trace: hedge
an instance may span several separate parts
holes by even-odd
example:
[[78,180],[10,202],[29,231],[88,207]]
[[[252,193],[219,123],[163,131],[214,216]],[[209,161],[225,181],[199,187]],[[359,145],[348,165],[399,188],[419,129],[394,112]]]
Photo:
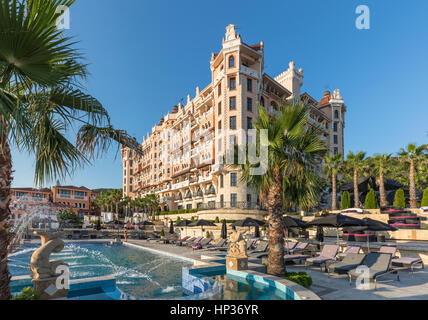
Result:
[[296,283],[306,288],[309,288],[312,284],[312,279],[310,275],[309,275],[305,272],[290,272],[283,276],[283,278]]

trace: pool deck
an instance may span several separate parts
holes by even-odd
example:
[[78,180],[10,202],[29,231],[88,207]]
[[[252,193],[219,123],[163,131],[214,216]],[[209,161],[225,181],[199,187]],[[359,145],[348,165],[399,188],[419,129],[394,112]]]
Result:
[[[376,290],[360,290],[356,288],[355,282],[350,286],[347,275],[332,275],[328,277],[327,273],[323,272],[317,267],[308,267],[307,269],[301,265],[287,265],[287,272],[295,272],[304,271],[311,275],[313,283],[310,289],[324,300],[383,300],[387,299],[408,300],[428,300],[428,270],[416,268],[413,274],[407,270],[399,271],[400,282],[396,280],[396,275],[393,274],[384,276],[378,280]],[[149,242],[145,240],[130,240],[129,243],[148,249],[166,253],[171,255],[184,257],[187,259],[201,260],[201,255],[208,254],[212,255],[219,254],[225,254],[225,252],[208,251],[202,252],[196,250],[193,251],[186,247],[157,243],[153,241]],[[249,260],[253,263],[260,263],[260,260]]]

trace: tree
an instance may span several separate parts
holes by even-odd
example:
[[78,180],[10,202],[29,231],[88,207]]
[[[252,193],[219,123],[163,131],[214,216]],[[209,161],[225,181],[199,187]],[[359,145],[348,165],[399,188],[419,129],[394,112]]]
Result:
[[82,85],[87,75],[87,65],[82,63],[84,56],[73,47],[75,42],[62,31],[56,29],[56,23],[62,12],[56,8],[60,5],[70,7],[75,0],[1,0],[0,6],[0,169],[0,300],[11,299],[9,285],[10,277],[7,265],[7,249],[12,236],[8,233],[8,224],[12,165],[10,146],[27,153],[35,155],[35,184],[39,185],[72,174],[74,170],[90,162],[91,154],[87,152],[98,148],[93,141],[86,141],[86,149],[81,148],[80,138],[78,134],[75,145],[67,139],[74,130],[82,126],[89,130],[93,127],[111,127],[109,115],[100,102],[82,91]]
[[325,174],[332,179],[332,205],[331,209],[333,210],[337,210],[337,186],[336,179],[342,164],[343,158],[341,154],[338,154],[334,155],[327,155],[324,159],[324,165],[323,169]]
[[370,188],[370,189],[366,196],[365,201],[365,209],[376,209],[377,207],[377,203],[374,189]]
[[383,207],[387,206],[388,204],[386,197],[385,187],[384,180],[384,176],[385,174],[390,172],[391,168],[391,155],[389,154],[382,154],[378,155],[375,155],[371,162],[372,162],[373,166],[375,172],[378,177],[379,192],[380,200],[380,206]]
[[421,207],[428,207],[428,188],[426,188],[423,193],[423,195],[421,203]]
[[361,151],[355,154],[354,153],[350,151],[348,154],[347,159],[345,163],[345,167],[349,170],[353,170],[354,195],[354,207],[359,209],[360,205],[359,197],[358,182],[358,174],[361,169],[364,168],[365,164],[364,160],[365,156],[365,152]]
[[343,210],[347,209],[351,207],[351,204],[350,195],[348,191],[344,191],[341,200],[341,209]]
[[401,189],[396,190],[394,203],[392,204],[395,206],[404,208],[406,207],[405,196],[403,189],[399,188]]
[[422,145],[418,147],[416,144],[411,143],[405,148],[407,149],[402,148],[398,154],[401,160],[409,164],[409,188],[410,204],[410,208],[417,208],[416,190],[415,181],[415,166],[417,162],[425,158],[424,155],[428,149],[428,145]]
[[[319,138],[320,133],[315,127],[308,128],[307,121],[309,107],[301,103],[295,103],[291,105],[283,104],[279,107],[279,112],[274,116],[269,116],[262,107],[258,106],[259,116],[253,127],[260,133],[262,129],[267,135],[267,160],[254,164],[247,163],[242,166],[242,181],[246,181],[248,185],[260,191],[260,197],[267,200],[269,232],[268,273],[274,275],[281,275],[285,274],[284,253],[284,229],[282,220],[284,205],[297,205],[302,207],[313,205],[316,199],[320,181],[314,171],[316,164],[325,154],[326,150],[324,145]],[[267,171],[264,175],[251,174],[253,168],[265,167]],[[264,140],[260,137],[256,141],[258,148]],[[259,156],[261,151],[257,148]]]

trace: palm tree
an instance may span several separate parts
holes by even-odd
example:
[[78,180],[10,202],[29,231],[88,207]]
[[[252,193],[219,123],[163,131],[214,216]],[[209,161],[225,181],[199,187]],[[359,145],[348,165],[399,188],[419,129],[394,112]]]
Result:
[[428,145],[422,145],[418,147],[416,144],[410,143],[405,150],[403,147],[398,154],[402,162],[410,164],[409,173],[409,184],[410,206],[412,208],[417,208],[416,190],[415,181],[415,166],[418,161],[424,158],[425,153],[428,149]]
[[[259,116],[254,126],[257,131],[266,130],[268,143],[267,161],[255,164],[249,163],[242,165],[242,180],[260,192],[261,198],[267,199],[269,230],[269,248],[267,273],[274,275],[281,275],[285,274],[284,253],[284,230],[282,220],[284,203],[310,205],[303,202],[305,197],[301,194],[302,186],[307,184],[300,182],[311,178],[312,166],[317,155],[323,156],[324,146],[318,137],[319,133],[315,128],[311,129],[307,128],[308,107],[302,104],[296,104],[290,105],[284,104],[279,107],[280,112],[271,118],[262,107],[258,105]],[[250,170],[262,166],[268,169],[264,175],[253,175]]]
[[324,159],[324,170],[325,174],[332,179],[332,210],[337,210],[337,185],[336,187],[337,181],[337,175],[339,172],[343,159],[342,155],[338,153],[339,154],[331,155],[327,155]]
[[380,206],[383,207],[387,206],[388,204],[386,197],[385,187],[384,182],[384,175],[388,173],[390,171],[391,167],[391,155],[389,154],[381,154],[379,155],[374,155],[373,159],[371,160],[375,172],[378,176],[379,191],[380,199]]
[[364,158],[365,160],[366,153],[362,151],[359,152],[355,154],[354,153],[350,151],[348,154],[347,159],[345,163],[345,167],[349,170],[353,171],[354,196],[354,207],[359,209],[360,205],[359,197],[358,182],[358,176],[359,170],[361,170],[365,165]]
[[155,215],[157,210],[159,206],[159,202],[158,197],[154,194],[148,194],[143,198],[145,202],[147,207],[148,207],[149,211],[152,215],[152,220],[155,221]]
[[10,148],[11,144],[20,151],[24,151],[35,155],[35,184],[39,185],[70,174],[77,168],[90,162],[86,152],[68,140],[66,136],[72,127],[83,125],[87,128],[94,126],[111,126],[108,114],[99,101],[81,91],[81,84],[87,74],[87,66],[81,63],[83,56],[71,46],[75,43],[61,31],[56,29],[56,22],[60,15],[57,11],[58,5],[71,6],[75,0],[28,0],[24,1],[12,0],[0,0],[0,173],[0,300],[11,298],[9,286],[10,277],[7,265],[8,245],[12,236],[8,231],[7,219],[10,213],[9,207],[12,167]]

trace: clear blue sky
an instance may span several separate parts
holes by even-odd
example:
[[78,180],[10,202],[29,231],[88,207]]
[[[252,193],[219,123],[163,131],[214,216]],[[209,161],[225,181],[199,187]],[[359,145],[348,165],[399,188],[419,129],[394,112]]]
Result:
[[[210,81],[209,61],[211,52],[219,52],[227,24],[239,24],[239,32],[246,43],[265,42],[265,72],[274,76],[285,70],[292,59],[305,70],[304,90],[317,99],[321,98],[327,84],[331,90],[339,87],[348,107],[345,135],[345,151],[365,150],[369,153],[393,153],[410,142],[427,143],[428,119],[428,55],[428,1],[362,1],[344,0],[260,1],[200,1],[90,0],[77,0],[71,11],[71,34],[75,36],[91,64],[88,91],[102,102],[110,113],[115,127],[125,129],[140,140],[160,118],[189,93],[194,96],[196,86],[205,87]],[[121,187],[122,175],[120,154],[114,147],[106,157],[78,171],[62,183],[86,186],[90,188],[105,187]],[[31,156],[14,152],[14,186],[32,186],[34,168]],[[355,8],[361,4],[368,5],[371,11],[371,30],[357,30]]]

